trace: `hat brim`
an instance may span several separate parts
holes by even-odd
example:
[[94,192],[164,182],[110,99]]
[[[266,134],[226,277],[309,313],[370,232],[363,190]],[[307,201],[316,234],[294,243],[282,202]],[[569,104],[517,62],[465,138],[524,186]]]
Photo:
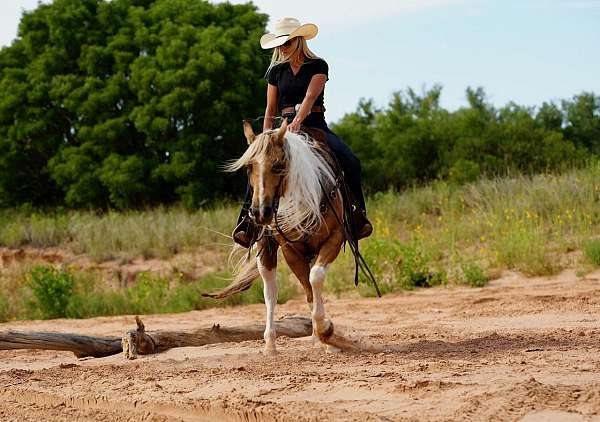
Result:
[[263,35],[260,40],[260,44],[263,49],[269,49],[281,46],[287,41],[292,38],[303,36],[305,40],[313,39],[317,35],[318,31],[318,27],[316,25],[308,23],[310,24],[305,24],[295,29],[292,33],[284,35],[278,35],[270,33]]

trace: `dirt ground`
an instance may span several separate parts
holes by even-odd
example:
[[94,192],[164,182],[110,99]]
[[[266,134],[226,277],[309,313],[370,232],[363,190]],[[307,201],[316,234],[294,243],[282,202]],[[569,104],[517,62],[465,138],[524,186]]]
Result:
[[207,274],[223,270],[222,258],[219,253],[204,247],[194,252],[180,252],[166,259],[138,257],[134,259],[112,258],[98,263],[85,254],[76,255],[62,248],[46,248],[24,247],[16,249],[0,247],[0,270],[17,270],[28,265],[39,265],[57,264],[66,265],[90,273],[97,273],[106,281],[120,287],[126,287],[135,282],[138,275],[143,272],[150,272],[154,275],[162,277],[171,278],[175,275],[186,281],[194,281]]
[[[0,420],[29,421],[53,420],[66,421],[227,421],[348,420],[352,421],[445,420],[600,421],[600,272],[577,278],[574,272],[566,272],[555,278],[526,279],[510,272],[483,289],[457,288],[435,288],[370,299],[328,299],[325,309],[339,331],[394,350],[386,353],[329,353],[313,346],[309,339],[279,338],[277,356],[262,356],[262,341],[174,349],[127,362],[121,355],[98,359],[77,360],[71,353],[38,351],[0,351]],[[147,329],[190,329],[216,322],[226,326],[264,320],[264,306],[251,306],[144,317]],[[135,324],[132,316],[79,320],[32,321],[0,324],[0,329],[71,332],[93,335],[120,335]],[[299,299],[278,307],[278,314],[306,314],[308,306]]]

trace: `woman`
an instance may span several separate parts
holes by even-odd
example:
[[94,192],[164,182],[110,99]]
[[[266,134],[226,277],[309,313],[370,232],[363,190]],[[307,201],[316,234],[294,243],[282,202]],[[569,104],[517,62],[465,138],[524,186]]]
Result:
[[[344,172],[345,179],[357,202],[360,210],[354,215],[358,215],[357,234],[358,239],[371,235],[372,227],[366,218],[366,211],[360,176],[361,170],[360,162],[343,142],[328,128],[324,115],[324,87],[328,77],[328,64],[308,49],[306,40],[316,37],[318,30],[315,24],[301,24],[296,18],[284,18],[276,23],[274,33],[263,35],[260,41],[263,49],[275,48],[267,74],[268,83],[267,92],[267,104],[263,127],[263,131],[273,129],[276,114],[279,109],[282,116],[288,120],[288,131],[299,132],[301,126],[315,127],[325,132],[329,146],[334,153]],[[249,187],[244,205],[233,234],[234,241],[245,247],[251,246],[253,225],[248,213],[252,195]]]

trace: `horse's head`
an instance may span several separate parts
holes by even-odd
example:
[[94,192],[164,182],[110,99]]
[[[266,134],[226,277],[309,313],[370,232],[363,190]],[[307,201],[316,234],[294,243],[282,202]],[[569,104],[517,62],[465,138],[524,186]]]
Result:
[[244,122],[244,133],[249,145],[248,149],[241,159],[246,159],[245,164],[248,170],[249,181],[253,189],[252,207],[251,211],[257,223],[265,225],[270,224],[273,218],[279,198],[285,190],[286,177],[288,165],[288,159],[285,149],[285,136],[287,128],[287,121],[285,120],[280,129],[264,132],[256,136],[249,122]]

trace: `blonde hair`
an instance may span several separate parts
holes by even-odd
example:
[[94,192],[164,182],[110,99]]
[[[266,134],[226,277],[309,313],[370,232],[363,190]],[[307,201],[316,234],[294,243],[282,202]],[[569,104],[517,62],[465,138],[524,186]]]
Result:
[[292,43],[293,49],[291,53],[288,57],[285,57],[279,46],[274,49],[270,64],[266,72],[267,77],[272,68],[280,64],[290,62],[297,61],[296,59],[302,54],[306,58],[311,59],[315,59],[319,58],[316,54],[309,49],[306,41],[304,37],[295,37],[291,39]]

